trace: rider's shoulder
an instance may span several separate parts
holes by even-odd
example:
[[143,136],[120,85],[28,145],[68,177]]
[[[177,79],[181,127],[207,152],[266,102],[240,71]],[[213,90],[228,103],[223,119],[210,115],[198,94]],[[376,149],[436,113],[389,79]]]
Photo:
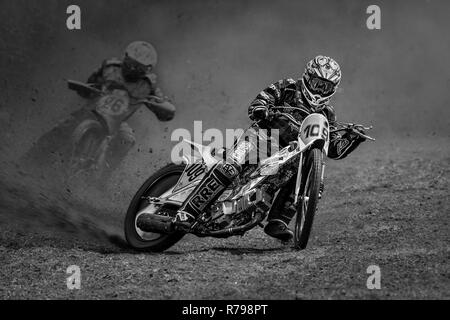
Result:
[[296,82],[294,79],[290,78],[286,78],[285,80],[284,78],[284,82],[288,85],[292,85],[297,83]]
[[115,66],[120,67],[122,64],[122,60],[114,57],[113,58],[105,59],[102,64],[103,69],[104,68],[106,67]]
[[291,78],[287,78],[280,80],[278,83],[280,88],[282,88],[285,90],[296,91],[297,89],[297,81]]

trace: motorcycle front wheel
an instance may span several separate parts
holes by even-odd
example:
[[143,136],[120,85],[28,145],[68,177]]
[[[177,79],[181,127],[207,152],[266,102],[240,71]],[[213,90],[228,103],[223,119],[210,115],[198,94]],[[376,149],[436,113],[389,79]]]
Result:
[[177,232],[165,235],[164,234],[145,232],[139,229],[136,224],[137,214],[148,205],[148,197],[158,197],[175,186],[185,169],[185,165],[180,165],[170,164],[158,171],[145,182],[134,196],[128,208],[124,224],[125,237],[129,245],[138,251],[161,252],[169,248],[179,241],[185,234],[181,232]]
[[88,170],[95,165],[98,149],[107,134],[107,132],[99,122],[94,120],[88,120],[81,124],[75,131],[72,138],[73,144],[73,149],[71,159],[69,165],[69,176],[72,177],[83,171]]
[[300,197],[297,206],[297,214],[295,223],[294,242],[294,247],[300,250],[306,248],[312,228],[314,217],[316,212],[319,199],[320,187],[322,172],[322,167],[323,155],[322,150],[313,147],[306,155],[303,167],[301,184],[299,196]]

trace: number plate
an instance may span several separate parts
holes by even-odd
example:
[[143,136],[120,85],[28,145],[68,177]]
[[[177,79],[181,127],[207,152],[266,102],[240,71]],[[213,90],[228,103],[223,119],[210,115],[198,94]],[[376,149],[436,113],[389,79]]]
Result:
[[100,113],[109,115],[114,116],[118,116],[123,114],[127,112],[129,104],[129,99],[126,93],[120,91],[101,97],[97,104],[97,111]]
[[179,180],[173,191],[174,193],[189,185],[198,180],[201,180],[204,176],[207,170],[206,166],[200,163],[195,163],[193,164],[188,166],[183,173],[182,177]]
[[300,135],[301,142],[307,145],[313,141],[320,139],[325,141],[324,148],[326,152],[328,151],[329,139],[329,123],[325,116],[318,114],[312,114],[307,117],[303,121],[301,126]]

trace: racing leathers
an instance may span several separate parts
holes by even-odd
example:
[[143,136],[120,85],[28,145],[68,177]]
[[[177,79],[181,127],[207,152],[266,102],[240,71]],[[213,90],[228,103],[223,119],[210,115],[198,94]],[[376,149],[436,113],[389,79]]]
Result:
[[[287,109],[282,111],[290,114],[300,123],[305,117],[314,112],[302,95],[299,82],[292,79],[285,79],[277,82],[260,92],[250,105],[248,112],[251,120],[257,121],[257,127],[263,129],[278,129],[279,137],[279,147],[288,146],[290,141],[296,141],[298,136],[298,129],[291,122],[275,117],[271,119],[266,117],[267,113],[274,107],[289,105],[297,109]],[[225,161],[220,161],[207,173],[202,181],[185,201],[180,209],[178,217],[182,220],[190,220],[194,219],[220,196],[220,195],[245,168],[249,164],[249,160],[258,148],[257,144],[248,141],[248,136],[244,135],[229,152],[228,150]],[[290,182],[283,186],[273,204],[267,220],[279,220],[287,225],[296,212],[293,206],[293,193],[295,181],[295,176]],[[331,134],[328,155],[331,159],[343,159],[357,147],[363,140],[345,133],[341,135],[337,132]],[[328,118],[331,129],[336,121],[336,117],[333,107],[326,104],[319,112]]]

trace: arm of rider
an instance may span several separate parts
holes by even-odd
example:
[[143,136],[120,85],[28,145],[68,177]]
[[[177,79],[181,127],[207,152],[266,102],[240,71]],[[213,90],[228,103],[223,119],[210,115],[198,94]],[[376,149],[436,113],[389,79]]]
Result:
[[95,85],[100,83],[102,76],[101,78],[103,68],[102,67],[100,68],[91,74],[88,78],[87,83],[90,84]]
[[[364,130],[362,128],[358,127],[355,127],[350,130],[346,131],[346,132],[343,136],[350,140],[358,140],[361,142],[367,141],[365,140],[367,139],[363,136],[361,136],[366,134]],[[359,133],[361,134],[358,134]]]
[[248,114],[250,119],[254,121],[261,120],[266,120],[270,115],[272,106],[277,105],[281,102],[281,97],[285,95],[287,89],[293,89],[290,87],[295,86],[295,82],[291,79],[287,79],[285,80],[281,80],[271,85],[265,89],[261,91],[251,103],[248,109]]
[[[91,74],[87,80],[87,84],[94,88],[98,90],[103,90],[105,86],[109,86],[112,83],[122,83],[118,75],[121,74],[121,67],[122,63],[120,59],[114,58],[109,58],[111,59],[104,60],[99,68]],[[95,94],[82,92],[78,92],[79,95],[85,98],[91,98],[95,97]]]
[[159,120],[165,122],[172,120],[174,118],[176,110],[175,106],[171,103],[167,97],[161,97],[158,93],[158,96],[150,96],[147,100],[146,104],[147,108],[155,114],[158,119]]
[[[98,95],[98,90],[101,90],[101,86],[100,82],[102,70],[102,68],[100,68],[90,75],[88,79],[86,84],[83,84],[75,82],[69,82],[68,87],[69,85],[69,89],[74,90],[77,94],[83,98],[87,99],[91,99]],[[93,88],[94,90],[89,89],[89,87]]]
[[[345,129],[337,131],[339,125],[337,121],[337,117],[334,109],[331,105],[327,105],[324,109],[324,113],[329,121],[330,127],[330,139],[328,157],[334,159],[343,159],[356,149],[365,139],[356,133],[351,129]],[[363,134],[365,132],[360,132]]]
[[255,106],[252,111],[251,118],[254,120],[264,120],[268,118],[269,116],[269,108],[266,106]]
[[88,99],[89,98],[93,98],[97,96],[102,92],[91,84],[88,84],[72,80],[68,80],[68,88],[74,91],[79,95],[84,98]]
[[331,133],[330,137],[330,141],[328,153],[328,157],[332,159],[338,160],[343,159],[355,150],[360,144],[366,140],[365,138],[355,133],[350,130],[346,130],[343,134],[339,131]]
[[146,83],[148,86],[148,96],[145,104],[149,110],[153,112],[159,120],[165,122],[169,121],[173,119],[175,115],[176,109],[167,96],[164,96],[162,91],[157,85],[157,77],[154,73],[150,73],[145,76]]

